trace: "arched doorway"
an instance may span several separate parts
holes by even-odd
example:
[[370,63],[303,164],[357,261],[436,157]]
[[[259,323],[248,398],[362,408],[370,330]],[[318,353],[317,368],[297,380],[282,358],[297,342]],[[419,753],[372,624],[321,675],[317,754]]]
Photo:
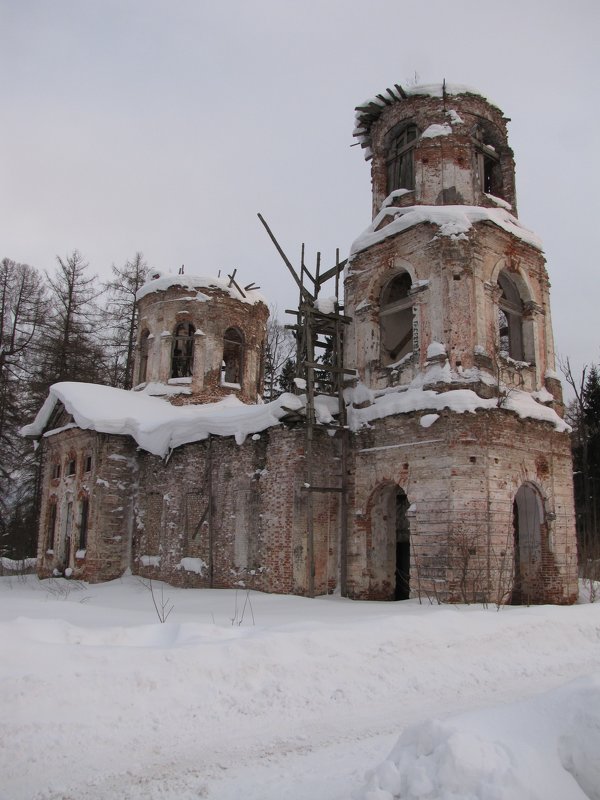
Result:
[[514,576],[512,596],[512,604],[527,604],[538,601],[542,591],[542,526],[544,522],[544,510],[541,496],[536,487],[526,482],[517,491],[513,504],[514,556]]
[[410,591],[410,528],[408,516],[409,500],[404,490],[396,485],[389,484],[376,490],[371,503],[370,526],[371,538],[370,559],[371,594],[374,599],[393,600],[409,599]]

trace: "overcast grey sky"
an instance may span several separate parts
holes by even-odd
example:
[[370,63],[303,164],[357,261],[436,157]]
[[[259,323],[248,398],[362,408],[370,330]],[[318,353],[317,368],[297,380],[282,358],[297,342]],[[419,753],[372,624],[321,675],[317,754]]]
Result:
[[0,194],[1,256],[53,271],[56,258],[78,248],[101,277],[142,250],[151,266],[175,272],[184,263],[187,273],[210,274],[238,268],[242,282],[256,281],[280,310],[297,304],[296,288],[255,216],[261,211],[295,264],[304,240],[311,263],[318,248],[327,266],[334,261],[336,245],[344,258],[352,241],[370,223],[370,173],[359,146],[351,148],[354,106],[393,83],[412,80],[417,72],[421,83],[448,81],[476,87],[513,119],[508,129],[516,158],[519,219],[544,239],[552,288],[552,303],[557,351],[581,363],[600,360],[598,233],[600,229],[598,186],[600,4],[595,0],[503,0],[429,0],[425,2],[332,0],[231,0],[0,0],[2,190]]

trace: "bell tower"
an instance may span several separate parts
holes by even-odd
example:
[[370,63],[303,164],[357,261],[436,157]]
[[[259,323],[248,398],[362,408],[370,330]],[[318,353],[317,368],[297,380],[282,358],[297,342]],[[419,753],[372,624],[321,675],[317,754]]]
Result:
[[397,85],[357,107],[355,135],[372,167],[372,222],[353,243],[345,273],[345,314],[352,318],[345,338],[344,367],[356,369],[358,386],[346,394],[352,402],[347,416],[354,435],[351,496],[355,512],[349,516],[347,543],[347,587],[349,596],[389,599],[426,595],[431,600],[572,603],[578,594],[570,444],[562,413],[561,385],[556,373],[549,300],[549,284],[541,242],[517,217],[513,153],[507,141],[507,119],[495,105],[469,88],[444,84],[403,88]]
[[374,219],[353,244],[346,279],[346,312],[354,318],[353,332],[347,339],[346,364],[357,367],[361,380],[374,390],[409,383],[422,374],[427,385],[467,385],[486,397],[503,387],[532,391],[550,391],[558,408],[561,403],[560,382],[556,380],[549,300],[549,284],[540,240],[517,219],[513,153],[507,141],[507,119],[497,107],[471,89],[443,84],[406,89],[396,86],[357,107],[355,135],[371,165]]

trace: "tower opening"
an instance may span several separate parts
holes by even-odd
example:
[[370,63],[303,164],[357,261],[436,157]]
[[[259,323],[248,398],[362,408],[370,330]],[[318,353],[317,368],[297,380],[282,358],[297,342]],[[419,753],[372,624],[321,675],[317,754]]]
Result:
[[149,332],[147,330],[142,333],[140,343],[140,356],[139,360],[138,383],[145,383],[147,379],[147,371],[149,347]]
[[229,328],[225,331],[224,342],[222,372],[222,383],[241,385],[242,381],[243,343],[243,337],[241,332],[235,328]]
[[498,345],[500,354],[518,361],[525,360],[523,341],[523,302],[516,284],[504,270],[498,275],[498,284],[502,292],[498,307]]
[[186,322],[178,324],[175,330],[172,355],[171,378],[178,378],[191,377],[193,372],[194,346],[194,340],[195,328],[191,323]]
[[409,124],[398,131],[393,131],[390,137],[387,155],[387,194],[399,188],[414,189],[415,185],[414,164],[414,154],[413,149],[419,134],[417,126],[413,124]]
[[381,365],[392,365],[413,352],[413,299],[411,295],[412,280],[408,272],[402,272],[394,277],[383,290],[381,296],[380,318],[381,336]]

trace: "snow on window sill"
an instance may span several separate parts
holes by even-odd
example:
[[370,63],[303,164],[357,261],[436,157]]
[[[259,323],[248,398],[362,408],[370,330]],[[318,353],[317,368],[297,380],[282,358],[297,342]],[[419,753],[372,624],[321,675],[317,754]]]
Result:
[[241,384],[237,383],[225,382],[227,381],[222,380],[220,385],[225,388],[229,388],[239,390],[241,390]]
[[76,559],[84,559],[86,556],[86,549],[80,549],[82,550],[77,550],[75,556]]
[[161,557],[156,555],[155,556],[147,555],[142,555],[140,558],[140,563],[145,567],[151,566],[154,567],[159,567],[161,562]]
[[168,385],[186,385],[192,383],[192,377],[181,377],[179,378],[172,378],[168,379]]

